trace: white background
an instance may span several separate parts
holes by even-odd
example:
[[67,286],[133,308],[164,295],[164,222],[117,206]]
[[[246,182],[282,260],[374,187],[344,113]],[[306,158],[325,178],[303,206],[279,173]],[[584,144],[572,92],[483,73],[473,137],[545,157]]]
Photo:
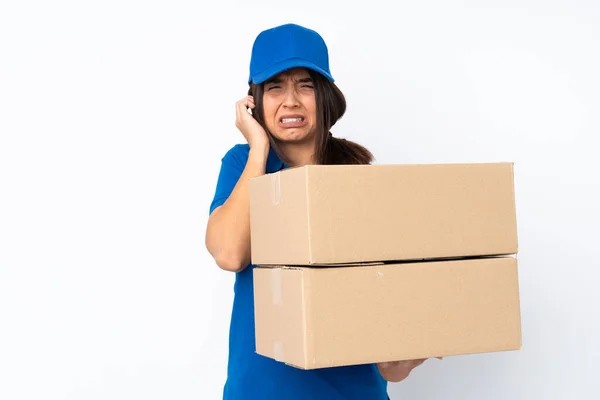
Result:
[[41,2],[9,0],[0,5],[0,400],[219,399],[225,377],[233,275],[218,269],[204,248],[204,231],[222,155],[243,137],[234,128],[234,102],[245,95],[251,44],[260,30],[287,22],[296,22],[320,31],[330,47],[332,71],[348,100],[348,114],[334,127],[333,134],[361,142],[374,152],[379,163],[515,161],[524,349],[517,352],[456,357],[426,362],[404,382],[390,386],[391,399],[600,399],[599,372],[600,350],[599,149],[600,117],[600,4],[596,1],[413,1],[409,2],[275,1],[163,1]]

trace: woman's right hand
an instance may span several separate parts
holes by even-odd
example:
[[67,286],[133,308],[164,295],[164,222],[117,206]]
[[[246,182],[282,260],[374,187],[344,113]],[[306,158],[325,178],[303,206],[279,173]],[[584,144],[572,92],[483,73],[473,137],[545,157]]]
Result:
[[269,139],[266,132],[258,122],[248,111],[247,109],[254,110],[255,106],[254,100],[252,96],[247,96],[236,102],[236,126],[241,132],[251,148],[268,150],[269,146]]

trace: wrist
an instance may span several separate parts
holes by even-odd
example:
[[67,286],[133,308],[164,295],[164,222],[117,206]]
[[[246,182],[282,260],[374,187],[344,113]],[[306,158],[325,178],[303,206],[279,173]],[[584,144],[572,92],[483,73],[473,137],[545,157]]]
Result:
[[269,147],[268,145],[266,146],[253,146],[250,148],[249,155],[249,161],[253,163],[264,164],[266,164],[269,152]]
[[250,157],[261,159],[264,157],[265,161],[268,156],[270,148],[268,141],[267,142],[263,144],[261,143],[257,143],[250,146]]

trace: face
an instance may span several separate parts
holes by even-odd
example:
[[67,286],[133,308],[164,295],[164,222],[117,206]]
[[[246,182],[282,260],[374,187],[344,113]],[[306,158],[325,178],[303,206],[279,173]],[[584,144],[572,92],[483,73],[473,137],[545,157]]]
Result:
[[313,140],[315,135],[316,121],[316,105],[314,87],[312,80],[307,70],[300,68],[284,72],[266,81],[264,85],[263,107],[265,124],[271,133],[278,139],[285,142],[304,142]]

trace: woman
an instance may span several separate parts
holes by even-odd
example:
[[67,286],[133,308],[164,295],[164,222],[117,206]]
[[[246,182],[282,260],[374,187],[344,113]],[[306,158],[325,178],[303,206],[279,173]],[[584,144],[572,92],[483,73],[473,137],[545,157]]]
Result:
[[236,103],[236,125],[248,144],[234,146],[223,158],[214,199],[211,205],[206,235],[206,247],[221,269],[236,272],[235,291],[230,329],[228,375],[223,398],[229,400],[309,399],[314,400],[387,400],[387,381],[400,381],[425,360],[328,368],[304,371],[281,363],[255,353],[252,264],[250,266],[249,178],[287,168],[311,164],[369,164],[373,158],[369,151],[356,143],[333,137],[329,130],[345,112],[346,103],[343,95],[335,85],[329,69],[328,51],[325,43],[318,33],[295,24],[287,24],[261,32],[254,42],[251,59],[248,95]]

